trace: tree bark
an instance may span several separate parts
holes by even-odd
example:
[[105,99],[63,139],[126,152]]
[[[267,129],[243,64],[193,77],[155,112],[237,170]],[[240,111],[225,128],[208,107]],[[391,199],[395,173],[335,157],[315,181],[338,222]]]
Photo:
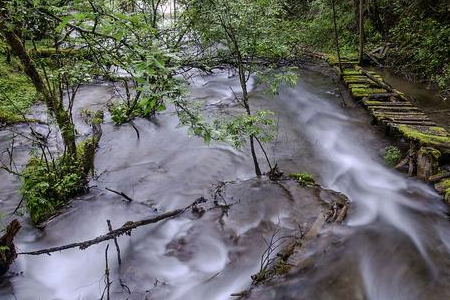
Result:
[[[247,82],[245,75],[245,71],[243,67],[243,62],[240,53],[238,55],[238,69],[241,87],[243,94],[243,101],[247,114],[247,115],[251,116],[251,112],[250,107],[248,101],[248,93],[246,84]],[[261,169],[260,171],[259,163],[257,158],[255,149],[254,142],[255,137],[252,135],[250,137],[250,143],[251,153],[254,165],[255,171],[256,176],[261,176],[262,174]]]
[[331,2],[332,6],[333,18],[334,27],[335,39],[335,45],[337,53],[339,65],[339,68],[342,75],[343,70],[342,67],[340,52],[339,41],[338,34],[336,17],[335,4],[335,0],[332,0]]
[[363,20],[364,15],[363,8],[364,0],[360,0],[359,3],[359,52],[358,59],[359,63],[362,63],[363,58],[364,44],[364,18]]
[[252,134],[250,137],[250,142],[251,152],[254,164],[255,172],[256,176],[260,177],[262,174],[261,170],[260,169],[256,154],[254,144],[254,137]]
[[0,276],[7,272],[10,266],[13,262],[17,256],[15,246],[13,242],[14,238],[22,226],[20,224],[17,220],[13,220],[8,226],[4,235],[0,239],[0,246],[4,248],[0,252],[1,253],[0,258]]

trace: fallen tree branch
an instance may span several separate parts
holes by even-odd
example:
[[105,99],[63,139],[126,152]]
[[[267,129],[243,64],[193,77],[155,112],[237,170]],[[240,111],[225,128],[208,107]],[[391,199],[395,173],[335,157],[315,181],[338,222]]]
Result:
[[106,300],[110,300],[110,284],[111,286],[110,277],[110,272],[108,260],[108,252],[109,246],[108,244],[105,250],[105,287],[100,300],[104,300],[103,299],[106,293]]
[[134,200],[130,197],[124,193],[122,192],[116,191],[107,187],[105,188],[108,192],[109,191],[118,195],[124,198],[129,202],[133,202]]
[[34,251],[27,252],[23,252],[17,253],[20,255],[35,255],[48,254],[64,250],[75,248],[79,248],[80,250],[84,250],[93,245],[98,244],[102,242],[114,239],[119,236],[125,234],[130,235],[132,230],[139,227],[151,224],[180,215],[193,206],[197,201],[194,202],[194,203],[182,209],[178,209],[173,211],[162,214],[156,217],[133,222],[131,221],[125,223],[122,227],[90,240],[79,242],[74,243],[61,246],[55,247]]
[[[118,263],[120,267],[121,264],[121,253],[119,245],[117,240],[117,236],[116,238],[115,236],[114,241],[117,253]],[[107,220],[107,224],[108,226],[109,232],[112,232],[113,230],[111,223],[111,221],[109,220]]]

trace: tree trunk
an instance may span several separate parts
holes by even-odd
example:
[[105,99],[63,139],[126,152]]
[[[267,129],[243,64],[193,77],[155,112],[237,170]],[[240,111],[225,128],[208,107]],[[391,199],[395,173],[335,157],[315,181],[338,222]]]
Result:
[[370,2],[372,3],[369,7],[369,16],[376,31],[378,31],[382,36],[385,39],[387,35],[385,30],[383,21],[380,16],[380,12],[378,2],[378,0],[374,0]]
[[333,20],[334,25],[335,41],[335,45],[337,53],[339,65],[339,68],[341,73],[341,75],[343,71],[341,61],[340,51],[338,34],[336,17],[335,4],[335,0],[332,0],[332,4]]
[[[250,107],[248,101],[248,93],[246,84],[247,82],[243,65],[243,61],[239,51],[238,54],[238,70],[241,87],[243,94],[243,100],[244,106],[248,115],[251,116],[251,112]],[[254,141],[254,137],[252,134],[250,137],[250,143],[251,153],[253,160],[255,171],[256,176],[258,176],[258,177],[262,175],[259,165],[255,150]]]
[[433,148],[429,147],[423,147],[418,151],[417,158],[417,177],[426,181],[433,175],[437,172],[439,164],[438,161],[441,155],[439,151]]
[[62,100],[51,92],[47,87],[34,62],[29,55],[24,45],[16,33],[3,21],[0,24],[0,32],[4,37],[11,50],[11,53],[19,58],[26,74],[30,78],[38,93],[40,93],[43,97],[46,105],[51,114],[55,117],[56,121],[61,133],[65,146],[66,154],[76,157],[76,152],[75,129],[73,124],[70,119],[70,116],[64,108]]
[[255,172],[256,176],[260,177],[262,175],[257,158],[254,145],[254,137],[252,134],[250,137],[250,142],[251,152],[254,164]]
[[363,19],[364,15],[363,8],[364,0],[360,0],[359,3],[359,51],[358,60],[361,65],[363,59],[364,43],[364,21]]

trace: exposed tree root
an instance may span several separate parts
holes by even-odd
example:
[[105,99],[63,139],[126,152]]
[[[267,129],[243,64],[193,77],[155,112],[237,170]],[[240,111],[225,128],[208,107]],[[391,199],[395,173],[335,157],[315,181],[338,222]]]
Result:
[[10,266],[14,261],[17,256],[15,246],[13,242],[14,238],[18,232],[20,230],[21,226],[18,220],[13,220],[8,226],[4,235],[0,239],[0,276],[7,272]]

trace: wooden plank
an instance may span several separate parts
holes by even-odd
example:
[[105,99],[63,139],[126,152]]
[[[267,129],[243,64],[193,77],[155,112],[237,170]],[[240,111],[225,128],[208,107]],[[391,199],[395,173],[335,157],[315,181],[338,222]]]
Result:
[[372,94],[368,95],[368,98],[372,100],[374,100],[374,99],[382,101],[383,99],[387,99],[391,97],[395,97],[397,95],[393,93],[380,93],[378,94]]
[[424,113],[420,111],[414,112],[386,112],[380,113],[382,112],[373,111],[373,115],[380,116],[398,116],[396,117],[405,116],[420,116],[427,117]]
[[417,122],[421,121],[426,122],[432,122],[429,118],[425,117],[426,118],[416,117],[381,117],[380,120],[391,120],[395,122],[408,121],[412,121]]
[[436,123],[435,123],[431,121],[398,121],[392,122],[392,121],[389,123],[394,123],[398,125],[409,125],[426,126],[436,126]]
[[[415,107],[414,105],[409,102],[388,102],[370,101],[363,101],[363,103],[367,105],[369,107],[385,106],[386,107]],[[378,102],[380,103],[377,103]]]
[[403,106],[393,107],[388,107],[379,106],[375,107],[371,107],[370,109],[375,112],[388,112],[393,111],[391,112],[396,112],[407,111],[405,112],[412,111],[417,111],[415,112],[421,111],[419,108],[411,106],[401,107]]

